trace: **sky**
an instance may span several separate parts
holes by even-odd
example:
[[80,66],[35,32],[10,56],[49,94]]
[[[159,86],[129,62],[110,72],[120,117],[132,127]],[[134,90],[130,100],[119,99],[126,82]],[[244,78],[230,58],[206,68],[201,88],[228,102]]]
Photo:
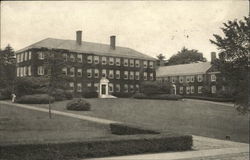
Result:
[[210,53],[214,51],[218,53],[216,46],[210,43],[209,39],[213,39],[213,34],[223,35],[220,28],[223,27],[223,23],[229,20],[240,19],[248,15],[249,9],[249,5],[247,0],[225,1],[212,1],[104,1],[45,1],[41,2],[27,1],[7,1],[1,2],[1,49],[10,44],[15,51],[46,38],[70,39],[75,40],[76,30],[82,30],[83,34],[83,41],[94,42],[109,44],[109,37],[116,34],[116,44],[119,46],[128,47],[154,57],[161,53],[168,58],[177,53],[184,46],[190,49],[195,49],[203,53],[204,57],[210,60]]

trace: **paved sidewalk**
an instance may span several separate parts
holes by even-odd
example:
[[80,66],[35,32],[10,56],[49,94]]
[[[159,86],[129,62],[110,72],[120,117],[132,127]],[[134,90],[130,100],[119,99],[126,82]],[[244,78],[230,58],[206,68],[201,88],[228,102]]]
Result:
[[[51,113],[54,114],[61,115],[69,117],[76,118],[89,121],[102,124],[121,123],[117,121],[115,121],[99,118],[89,116],[81,115],[70,113],[60,111],[52,110],[51,109]],[[23,108],[37,111],[44,112],[49,112],[49,110],[47,109],[35,107],[29,105],[13,103],[10,102],[0,101],[0,104],[10,105],[11,106]]]

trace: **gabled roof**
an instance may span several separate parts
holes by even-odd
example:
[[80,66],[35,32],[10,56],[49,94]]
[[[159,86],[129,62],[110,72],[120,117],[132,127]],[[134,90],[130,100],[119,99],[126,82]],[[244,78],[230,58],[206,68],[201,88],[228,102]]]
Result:
[[115,50],[111,49],[110,50],[110,45],[105,44],[97,43],[82,41],[82,45],[78,45],[75,40],[66,40],[50,38],[46,38],[46,39],[40,41],[22,49],[17,51],[17,53],[22,52],[29,49],[35,48],[39,48],[58,49],[63,49],[68,50],[72,52],[84,53],[88,53],[92,54],[110,56],[120,57],[133,58],[143,59],[150,60],[157,60],[154,58],[149,56],[132,49],[129,48],[116,46]]
[[210,62],[202,62],[198,63],[184,64],[168,66],[163,66],[159,67],[156,71],[156,77],[176,76],[181,75],[190,75],[201,74],[205,74],[212,66]]

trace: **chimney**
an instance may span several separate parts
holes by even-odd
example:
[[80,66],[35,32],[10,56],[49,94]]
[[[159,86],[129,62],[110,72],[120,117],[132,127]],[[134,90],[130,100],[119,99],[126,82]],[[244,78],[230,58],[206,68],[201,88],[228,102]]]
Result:
[[80,30],[78,31],[76,31],[76,43],[79,45],[81,45],[82,41],[82,31]]
[[112,35],[114,36],[110,36],[110,48],[114,50],[115,50],[116,46],[115,42],[116,44],[116,36]]
[[211,63],[215,61],[216,59],[216,52],[211,52]]

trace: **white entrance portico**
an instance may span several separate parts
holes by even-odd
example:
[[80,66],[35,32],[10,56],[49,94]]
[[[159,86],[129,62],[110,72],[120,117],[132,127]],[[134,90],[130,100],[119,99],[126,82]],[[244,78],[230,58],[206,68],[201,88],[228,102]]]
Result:
[[109,80],[107,78],[103,77],[104,78],[101,78],[99,85],[99,98],[117,98],[115,96],[109,95]]

